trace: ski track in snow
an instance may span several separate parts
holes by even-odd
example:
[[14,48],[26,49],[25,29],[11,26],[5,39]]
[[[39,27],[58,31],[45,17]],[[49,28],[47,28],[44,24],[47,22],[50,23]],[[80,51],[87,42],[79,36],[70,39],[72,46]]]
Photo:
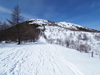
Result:
[[66,62],[68,66],[75,74],[76,75],[85,75],[80,71],[79,71],[77,67],[73,64],[67,61]]
[[9,47],[4,50],[0,50],[0,75],[84,75],[76,66],[65,59],[61,56],[59,51],[57,50],[56,49],[53,45],[47,44],[43,45],[41,44],[37,45],[39,44],[35,45],[27,45],[14,48],[9,48]]

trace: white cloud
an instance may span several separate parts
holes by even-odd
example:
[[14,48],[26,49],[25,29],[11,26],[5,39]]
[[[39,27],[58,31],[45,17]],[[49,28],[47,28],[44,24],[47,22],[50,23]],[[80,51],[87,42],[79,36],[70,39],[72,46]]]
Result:
[[11,10],[8,9],[1,6],[0,7],[0,12],[6,13],[10,14],[8,13],[11,13]]
[[36,19],[38,18],[32,15],[24,14],[20,14],[26,19]]
[[[10,10],[10,9],[0,6],[0,12],[1,12],[9,14],[13,12]],[[22,14],[24,13],[20,14],[26,19],[32,19],[32,18],[36,19],[37,17],[27,14]]]

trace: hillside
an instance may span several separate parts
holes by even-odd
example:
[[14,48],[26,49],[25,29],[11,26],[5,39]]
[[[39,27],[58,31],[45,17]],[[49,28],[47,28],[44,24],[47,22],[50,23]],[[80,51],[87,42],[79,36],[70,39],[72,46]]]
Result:
[[92,29],[86,28],[82,26],[76,24],[65,22],[54,22],[46,20],[40,19],[31,19],[29,24],[38,24],[42,27],[45,27],[44,30],[45,28],[44,32],[44,36],[47,42],[54,44],[58,44],[66,47],[78,50],[81,52],[83,51],[86,52],[93,51],[97,54],[99,54],[100,52],[100,50],[97,49],[100,48],[100,31]]
[[49,44],[45,42],[38,42],[34,43],[31,43],[19,45],[13,44],[0,44],[0,75],[99,75],[100,73],[100,65],[99,67],[100,62],[100,58],[96,57],[95,58],[91,58],[90,54],[82,53],[79,52],[73,49],[71,49],[56,45],[52,44]]
[[[23,42],[33,42],[37,41],[38,37],[39,39],[40,29],[38,29],[39,25],[37,24],[32,24],[30,25],[28,21],[26,21],[21,23],[20,23],[16,25],[10,27],[10,28],[3,30],[0,31],[0,42],[5,41],[8,43],[13,42],[17,42],[18,40],[18,38],[20,38],[20,41]],[[18,26],[19,28],[19,37],[18,35]]]
[[[40,36],[43,36],[46,40],[48,43],[61,45],[65,47],[70,48],[77,50],[81,52],[88,52],[86,53],[93,51],[94,51],[94,53],[98,55],[100,54],[100,49],[99,51],[100,45],[100,31],[92,29],[87,28],[76,24],[65,22],[56,22],[40,19],[30,19],[29,21],[23,22],[17,25],[18,26],[20,26],[20,39],[22,43],[25,42],[34,42],[38,40]],[[14,27],[11,27],[5,30],[1,31],[0,32],[0,41],[13,42],[17,42],[18,37],[17,32],[16,26],[12,26]]]

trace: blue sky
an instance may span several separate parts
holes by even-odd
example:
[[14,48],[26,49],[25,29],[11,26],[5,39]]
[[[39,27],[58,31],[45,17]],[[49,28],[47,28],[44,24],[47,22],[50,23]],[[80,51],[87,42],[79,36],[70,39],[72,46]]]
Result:
[[21,12],[25,19],[26,20],[33,18],[38,19],[36,18],[41,19],[45,19],[58,22],[61,21],[71,22],[77,24],[81,25],[86,27],[95,29],[100,30],[100,0],[0,0],[0,20],[4,21],[5,20],[7,19],[5,18],[9,18],[12,16],[10,15],[15,5],[16,6],[18,3],[20,6]]

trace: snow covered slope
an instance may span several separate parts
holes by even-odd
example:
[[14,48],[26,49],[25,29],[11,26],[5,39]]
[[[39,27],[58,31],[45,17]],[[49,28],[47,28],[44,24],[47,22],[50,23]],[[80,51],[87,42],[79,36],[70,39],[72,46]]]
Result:
[[55,23],[58,24],[58,25],[63,27],[66,28],[73,29],[77,29],[77,27],[80,27],[85,28],[81,26],[76,24],[65,22],[57,22],[59,23]]
[[34,24],[35,23],[41,25],[41,27],[42,27],[46,26],[45,27],[44,35],[47,41],[48,42],[53,44],[57,44],[68,47],[69,48],[75,49],[81,51],[82,53],[82,51],[86,52],[93,51],[96,53],[94,54],[100,54],[100,50],[97,48],[100,48],[100,31],[99,31],[92,29],[86,28],[82,26],[76,24],[65,22],[54,22],[46,20],[40,19],[33,19],[29,20],[30,22],[30,24]]
[[100,75],[100,65],[99,67],[100,62],[100,58],[91,58],[89,54],[81,53],[75,50],[70,49],[56,45],[53,45],[41,42],[36,43],[23,45],[5,44],[0,44],[0,75]]
[[78,30],[82,31],[95,32],[100,32],[100,31],[99,31],[92,29],[87,28],[73,23],[65,22],[55,22],[47,20],[41,19],[30,19],[29,21],[31,22],[28,24],[38,24],[42,26],[42,25],[49,26],[56,26],[67,29],[72,30]]

